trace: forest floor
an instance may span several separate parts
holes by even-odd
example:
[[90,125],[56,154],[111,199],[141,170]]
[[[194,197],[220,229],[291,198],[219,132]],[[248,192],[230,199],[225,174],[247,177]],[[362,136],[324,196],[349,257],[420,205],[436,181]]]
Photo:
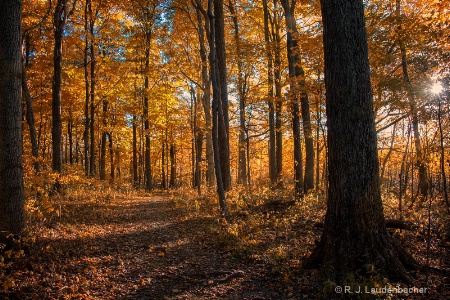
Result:
[[[297,222],[292,222],[276,211],[287,210],[293,203],[281,204],[275,202],[263,205],[256,209],[241,210],[233,216],[234,222],[226,223],[213,208],[202,209],[198,203],[193,206],[187,206],[180,202],[179,196],[171,196],[167,193],[156,193],[147,197],[113,197],[105,201],[93,200],[75,201],[69,198],[62,198],[54,204],[57,214],[33,225],[34,237],[26,242],[28,249],[16,253],[10,252],[14,259],[1,278],[0,299],[251,299],[255,300],[272,299],[322,299],[326,286],[317,283],[317,270],[306,271],[301,269],[301,260],[314,246],[314,239],[320,238],[320,229],[313,226],[321,214],[309,218],[296,214]],[[431,273],[429,280],[431,291],[429,295],[404,296],[400,299],[449,299],[450,293],[449,278]],[[330,291],[327,299],[357,299],[349,295],[343,296]],[[435,250],[434,257],[442,262],[442,257],[448,254],[444,248]],[[238,237],[243,225],[251,229],[244,234],[247,238]],[[423,277],[418,276],[418,288],[423,281]],[[250,214],[258,214],[257,218],[252,218]],[[255,228],[264,223],[264,227]],[[263,219],[258,225],[253,224]],[[369,295],[363,299],[370,299]]]

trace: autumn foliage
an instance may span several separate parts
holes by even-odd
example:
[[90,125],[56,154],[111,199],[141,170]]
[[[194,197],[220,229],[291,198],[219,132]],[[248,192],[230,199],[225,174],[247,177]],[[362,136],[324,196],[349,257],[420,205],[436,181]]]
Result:
[[[349,295],[335,293],[335,287],[344,282],[350,286],[382,287],[399,285],[369,261],[362,262],[357,274],[350,274],[340,282],[303,266],[321,236],[328,196],[328,156],[323,31],[320,1],[236,0],[213,1],[145,0],[124,1],[80,0],[53,1],[41,0],[22,0],[22,108],[23,162],[26,224],[23,234],[0,234],[0,297],[7,299],[118,299],[148,297],[158,299],[317,299],[324,297],[351,299]],[[371,0],[364,3],[382,199],[385,218],[407,227],[387,229],[423,267],[410,274],[417,286],[428,287],[429,295],[401,295],[405,299],[446,299],[449,295],[450,203],[449,199],[450,149],[450,43],[450,13],[447,1],[403,1]],[[60,111],[54,107],[56,9],[63,1],[66,6],[61,15],[65,23],[62,33]],[[229,169],[229,190],[224,179],[223,199],[216,194],[214,133],[223,159],[220,166]],[[223,31],[225,67],[209,55],[221,49],[216,19],[208,13],[208,3],[211,12],[218,12],[218,2],[223,9]],[[60,112],[60,144],[55,145],[54,119]],[[56,148],[60,148],[61,170],[54,169]],[[390,295],[367,295],[366,300]]]

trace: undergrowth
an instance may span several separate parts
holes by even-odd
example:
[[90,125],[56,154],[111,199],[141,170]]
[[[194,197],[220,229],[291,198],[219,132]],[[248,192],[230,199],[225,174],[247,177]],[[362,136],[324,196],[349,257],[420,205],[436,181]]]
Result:
[[[404,299],[409,297],[405,294],[393,295],[384,292],[383,288],[402,287],[391,282],[375,269],[374,265],[367,261],[365,275],[356,277],[349,275],[344,281],[344,285],[366,289],[370,293],[352,294],[336,294],[334,288],[337,284],[329,280],[320,278],[318,270],[305,270],[302,266],[302,260],[308,257],[320,238],[326,207],[325,195],[318,193],[311,193],[295,201],[291,189],[271,189],[264,186],[254,186],[250,188],[239,186],[227,193],[227,201],[230,217],[228,221],[222,218],[218,209],[218,201],[213,191],[198,197],[195,191],[183,192],[181,197],[174,197],[173,203],[178,206],[184,206],[186,210],[198,215],[209,214],[214,210],[217,220],[213,239],[215,244],[231,255],[264,266],[268,275],[286,286],[287,291],[294,286],[303,285],[303,292],[316,292],[326,299]],[[442,202],[436,197],[429,202],[418,201],[412,205],[405,205],[402,212],[398,211],[398,198],[391,193],[385,192],[383,198],[386,219],[398,219],[412,225],[411,230],[389,229],[392,235],[401,242],[416,259],[424,265],[428,254],[430,265],[440,268],[445,268],[444,256],[445,250],[442,246],[444,239],[446,214]],[[429,288],[440,289],[440,280],[436,276],[427,283]],[[416,274],[417,281],[424,285],[424,274]],[[428,240],[431,247],[431,251],[426,251]]]
[[[227,201],[230,217],[226,221],[220,213],[216,192],[212,189],[202,189],[201,195],[188,186],[162,193],[170,199],[171,207],[184,210],[185,218],[211,218],[215,220],[209,230],[211,242],[222,250],[225,257],[236,257],[263,268],[268,276],[285,287],[288,295],[294,296],[295,289],[301,288],[301,293],[327,298],[352,299],[349,295],[335,293],[336,283],[319,277],[318,270],[305,270],[302,266],[302,260],[308,257],[320,238],[326,207],[326,199],[323,193],[310,193],[294,201],[292,188],[269,188],[265,186],[237,186],[227,193]],[[62,217],[71,218],[70,212],[65,207],[70,204],[81,205],[88,203],[108,205],[122,199],[151,194],[136,190],[127,182],[112,183],[85,177],[81,170],[73,169],[61,175],[57,175],[50,172],[41,172],[39,176],[31,175],[25,179],[27,226],[23,236],[8,235],[8,242],[0,244],[0,289],[7,290],[15,286],[13,275],[15,267],[33,246],[42,228],[50,228],[59,222]],[[413,202],[409,198],[401,213],[398,208],[398,198],[393,194],[385,191],[383,199],[386,219],[400,219],[414,225],[414,230],[390,230],[395,237],[400,240],[420,263],[425,264],[428,256],[429,264],[438,268],[448,267],[445,258],[445,226],[447,216],[440,197]],[[350,276],[344,281],[349,286],[375,288],[396,285],[389,283],[368,261],[367,265],[369,275],[356,278]],[[430,276],[427,282],[428,288],[439,290],[441,282],[437,276]],[[391,296],[382,294],[358,295],[359,299],[387,299]],[[419,274],[416,279],[423,283],[424,277]],[[60,185],[55,191],[55,182]]]

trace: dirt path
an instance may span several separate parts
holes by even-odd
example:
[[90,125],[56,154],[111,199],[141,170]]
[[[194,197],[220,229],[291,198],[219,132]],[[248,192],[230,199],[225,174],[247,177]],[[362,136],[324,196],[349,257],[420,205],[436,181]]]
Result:
[[15,279],[14,286],[6,295],[11,299],[255,299],[287,299],[282,288],[265,276],[263,267],[235,257],[213,245],[215,219],[211,217],[196,217],[194,213],[189,216],[170,202],[166,196],[159,195],[145,198],[117,199],[109,203],[78,203],[74,201],[61,204],[61,217],[52,222],[53,226],[41,228],[30,254],[23,259],[23,263],[10,272]]

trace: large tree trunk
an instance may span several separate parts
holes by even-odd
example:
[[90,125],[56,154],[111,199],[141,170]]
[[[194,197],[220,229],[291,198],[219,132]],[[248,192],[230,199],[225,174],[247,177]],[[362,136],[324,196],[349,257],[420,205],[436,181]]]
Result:
[[23,66],[21,52],[21,16],[22,4],[21,0],[15,1],[4,0],[0,2],[0,237],[4,237],[4,233],[21,233],[25,223],[24,206],[24,197],[22,151],[22,130],[21,83],[22,72]]
[[374,264],[375,268],[394,278],[411,281],[405,270],[405,266],[414,266],[415,262],[391,237],[386,229],[379,180],[379,169],[371,87],[363,1],[331,0],[321,0],[324,30],[325,76],[327,107],[329,175],[328,202],[323,233],[319,244],[310,257],[310,262],[321,264],[324,277],[340,283],[349,273],[354,275],[366,264]]

